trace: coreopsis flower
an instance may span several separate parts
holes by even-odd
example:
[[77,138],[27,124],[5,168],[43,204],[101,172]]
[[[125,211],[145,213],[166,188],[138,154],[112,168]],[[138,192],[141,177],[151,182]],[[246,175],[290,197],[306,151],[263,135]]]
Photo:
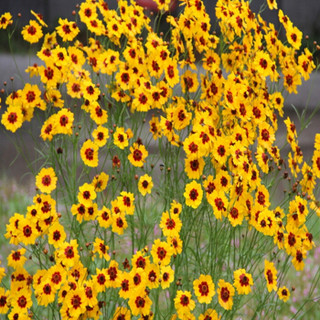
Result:
[[131,265],[132,263],[133,268],[140,268],[144,269],[147,268],[150,263],[150,257],[145,255],[145,250],[141,251],[137,251],[133,256],[131,260]]
[[167,242],[172,245],[173,253],[174,255],[181,254],[182,250],[183,242],[178,234],[172,234],[167,237]]
[[[80,223],[83,221],[84,217],[87,212],[87,207],[83,204],[81,203],[77,203],[79,204],[73,204],[71,208],[71,211],[72,215],[76,216],[77,221]],[[89,206],[91,203],[92,202],[89,202]]]
[[160,276],[161,282],[160,282],[162,289],[165,289],[170,287],[170,285],[174,280],[174,271],[170,265],[166,266],[160,266]]
[[292,263],[294,266],[296,271],[300,271],[304,269],[304,260],[306,257],[306,250],[302,247],[299,249],[295,250],[295,252],[291,254],[293,256]]
[[[104,241],[102,239],[96,238],[94,243],[93,244],[94,248],[93,249],[93,253],[97,253],[101,259],[103,258],[107,261],[111,260],[110,259],[110,257],[107,251],[109,250],[109,247],[105,245]],[[94,256],[92,256],[92,260],[94,260]]]
[[170,214],[173,215],[177,215],[179,216],[182,211],[182,204],[178,202],[175,200],[173,200],[170,205]]
[[181,85],[183,92],[188,92],[193,93],[191,92],[196,92],[199,87],[198,77],[196,73],[193,73],[189,70],[187,70],[181,77]]
[[29,42],[30,43],[37,43],[43,35],[42,28],[35,20],[30,20],[29,23],[29,25],[24,26],[23,29],[21,33],[25,41]]
[[216,219],[221,220],[222,216],[226,216],[229,203],[227,197],[225,196],[225,192],[218,190],[220,189],[215,189],[212,193],[207,196],[207,199],[210,205],[212,206],[213,210],[213,214],[215,215]]
[[209,304],[212,300],[212,298],[215,294],[215,288],[214,284],[210,275],[203,275],[201,274],[199,278],[193,281],[193,286],[195,294],[196,295],[199,302],[200,303],[204,303]]
[[175,299],[174,297],[174,302],[175,308],[178,314],[181,319],[185,319],[185,316],[188,316],[193,309],[195,308],[195,304],[194,300],[192,300],[190,291],[186,291],[178,290]]
[[290,292],[286,286],[282,286],[284,287],[280,287],[277,292],[279,299],[285,302],[287,302],[289,300],[290,296]]
[[234,272],[234,286],[237,290],[238,294],[249,294],[251,291],[251,286],[253,286],[253,282],[252,275],[246,272],[245,269],[239,269],[235,271]]
[[204,313],[199,316],[199,320],[221,320],[221,316],[219,317],[217,312],[213,309],[207,309]]
[[22,126],[23,120],[23,116],[22,112],[21,107],[12,105],[10,105],[7,109],[5,113],[2,114],[1,122],[7,130],[8,130],[14,133],[18,129]]
[[285,89],[290,93],[294,92],[293,93],[297,94],[297,87],[299,84],[300,86],[302,82],[301,79],[301,75],[295,68],[291,67],[283,70],[284,85]]
[[117,307],[114,313],[112,320],[131,320],[131,313],[129,309],[125,307]]
[[129,298],[129,302],[128,303],[130,307],[132,314],[136,316],[140,315],[145,316],[149,315],[149,313],[151,309],[152,301],[146,293],[144,292],[140,293],[139,291],[139,293],[135,293]]
[[146,275],[146,269],[138,268],[134,268],[130,271],[129,275],[132,280],[133,287],[133,291],[137,294],[141,294],[145,292],[147,280]]
[[99,148],[95,143],[90,140],[86,140],[88,141],[85,141],[80,151],[81,159],[83,160],[84,164],[90,167],[97,167],[98,165],[98,152]]
[[134,203],[134,194],[129,192],[122,191],[120,194],[120,196],[118,197],[120,209],[122,211],[129,215],[133,215],[134,213],[135,206]]
[[86,301],[85,288],[80,287],[73,290],[68,291],[64,299],[61,309],[61,316],[65,313],[75,319],[80,318],[81,314],[83,314],[86,310]]
[[228,219],[233,227],[235,227],[242,224],[244,217],[244,215],[245,207],[237,202],[229,209],[228,214]]
[[267,0],[267,3],[270,10],[277,9],[278,9],[277,3],[276,0]]
[[106,128],[100,125],[92,132],[92,137],[94,138],[94,142],[99,148],[104,146],[107,142],[107,140],[109,137],[109,130]]
[[9,299],[10,291],[6,291],[4,288],[0,287],[0,314],[7,314],[7,313],[9,309]]
[[55,27],[57,32],[64,42],[68,41],[72,41],[78,34],[80,31],[80,30],[77,26],[77,24],[73,21],[69,21],[66,19],[59,18],[59,26]]
[[124,212],[119,212],[119,214],[115,215],[113,213],[112,218],[112,222],[111,226],[112,228],[112,232],[114,232],[120,235],[122,235],[124,231],[128,226],[128,224]]
[[153,258],[153,262],[155,263],[159,263],[161,266],[165,266],[169,264],[173,253],[173,250],[171,246],[166,242],[161,241],[160,239],[156,239],[152,245],[151,254]]
[[112,225],[112,221],[111,213],[110,209],[109,209],[104,206],[103,206],[101,210],[99,210],[97,216],[97,220],[100,226],[100,227],[107,228]]
[[219,304],[226,310],[231,310],[233,305],[233,297],[235,293],[235,289],[234,288],[230,283],[225,281],[222,279],[220,279],[218,283],[219,288],[217,289],[218,297]]
[[133,280],[130,274],[125,272],[124,272],[119,275],[120,288],[119,295],[119,296],[124,299],[128,299],[132,295],[132,291],[134,286]]
[[182,225],[182,223],[178,215],[174,215],[170,214],[169,213],[168,211],[164,211],[162,214],[160,225],[160,229],[161,228],[164,235],[165,236],[171,236],[178,235],[181,229]]
[[42,168],[41,170],[36,177],[36,185],[39,190],[44,193],[49,193],[49,194],[54,190],[56,189],[57,180],[58,180],[55,173],[53,167],[48,167],[50,168]]
[[106,110],[102,109],[100,105],[96,102],[94,100],[89,106],[90,118],[98,125],[103,125],[107,123],[108,119],[108,114]]
[[23,218],[19,223],[18,228],[20,232],[19,233],[19,241],[25,245],[34,244],[36,240],[36,238],[40,235],[38,230],[34,222],[27,220],[29,219]]
[[277,271],[273,263],[268,261],[269,260],[265,260],[265,264],[264,273],[267,284],[268,293],[269,292],[270,292],[277,289]]
[[94,186],[94,190],[97,192],[101,192],[106,189],[108,183],[109,177],[105,172],[101,172],[100,174],[95,176],[90,184]]
[[106,287],[109,288],[118,288],[120,284],[120,283],[119,279],[122,272],[119,268],[118,264],[115,260],[111,260],[109,266],[106,270]]
[[302,35],[303,35],[301,31],[296,27],[292,26],[294,25],[289,25],[289,26],[286,30],[286,34],[288,43],[291,44],[294,49],[299,50],[301,45]]
[[79,254],[78,253],[78,245],[77,240],[74,239],[69,242],[64,242],[59,248],[59,249],[55,251],[55,255],[57,263],[61,263],[65,266],[67,267],[71,267],[75,265],[79,262],[80,258]]
[[202,157],[198,158],[197,156],[189,155],[185,160],[185,164],[184,169],[189,179],[199,179],[202,174],[205,163],[204,159]]
[[138,189],[140,193],[144,196],[148,193],[149,195],[151,192],[151,190],[153,187],[152,177],[147,174],[145,174],[139,178],[138,185]]
[[31,292],[27,287],[24,287],[19,290],[15,290],[11,291],[10,299],[10,303],[14,311],[22,314],[27,313],[28,309],[30,309],[32,305]]
[[148,155],[148,152],[143,144],[134,143],[133,146],[130,147],[130,152],[131,152],[128,156],[128,158],[131,164],[136,167],[142,167],[145,161],[145,159]]
[[106,289],[107,276],[106,271],[108,269],[103,269],[101,270],[97,268],[96,267],[96,271],[95,275],[92,276],[93,284],[97,292],[104,292]]
[[12,18],[12,17],[11,13],[7,12],[3,14],[0,17],[0,29],[6,29],[7,27],[13,23]]
[[83,185],[79,187],[78,200],[79,202],[85,204],[83,205],[88,206],[91,204],[92,200],[96,199],[96,194],[94,186],[92,184],[84,183]]
[[123,127],[117,127],[117,128],[113,135],[114,143],[116,146],[123,150],[123,149],[129,145],[129,138],[126,132]]
[[21,249],[14,251],[13,249],[7,258],[8,263],[8,267],[9,266],[13,267],[15,269],[22,268],[24,264],[27,259],[24,255],[26,251],[26,249],[22,248]]
[[179,70],[177,65],[177,61],[173,60],[169,60],[167,66],[165,70],[165,75],[168,85],[172,88],[178,83],[179,83],[180,78],[179,75]]
[[187,184],[185,188],[184,197],[185,197],[186,205],[191,207],[195,209],[201,204],[203,195],[203,192],[200,184],[193,180],[193,181]]
[[35,292],[37,299],[38,304],[46,307],[55,300],[56,295],[56,291],[57,291],[48,278],[46,281],[42,281],[41,284],[36,286],[35,288]]

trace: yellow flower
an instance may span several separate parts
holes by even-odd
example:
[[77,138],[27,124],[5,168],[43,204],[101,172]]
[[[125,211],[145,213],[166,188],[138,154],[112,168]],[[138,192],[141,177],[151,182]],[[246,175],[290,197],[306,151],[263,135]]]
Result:
[[200,184],[195,181],[191,181],[193,182],[189,183],[186,185],[184,194],[186,205],[191,207],[195,209],[201,204],[203,195],[203,192]]
[[162,266],[165,266],[169,264],[171,259],[172,253],[173,255],[173,250],[167,242],[164,242],[159,239],[156,239],[153,244],[151,251],[154,263],[158,263]]
[[87,207],[91,204],[92,200],[96,199],[96,194],[94,186],[90,184],[86,183],[79,187],[78,200],[79,202],[84,204]]
[[198,158],[197,156],[189,155],[185,160],[185,172],[186,172],[189,179],[199,179],[202,174],[205,163],[202,157]]
[[145,161],[145,159],[148,155],[148,152],[143,144],[134,143],[132,147],[130,147],[130,150],[131,152],[128,157],[130,163],[136,167],[142,167]]
[[199,317],[199,320],[220,320],[221,318],[221,316],[219,317],[216,311],[212,309],[207,309],[203,315],[202,313]]
[[214,284],[210,275],[203,275],[201,274],[199,278],[193,281],[193,286],[195,294],[196,295],[199,302],[200,303],[204,303],[208,304],[212,302],[212,298],[215,294],[215,288]]
[[277,293],[279,297],[279,299],[285,302],[287,302],[289,300],[290,296],[290,291],[286,288],[288,287],[284,286],[278,289]]
[[169,236],[173,236],[178,235],[181,229],[182,225],[178,215],[169,215],[168,211],[164,211],[162,214],[162,216],[160,224],[160,228],[161,228],[164,235],[168,237]]
[[34,20],[30,20],[29,23],[29,25],[26,25],[21,32],[23,37],[25,41],[32,43],[37,43],[42,36],[43,36],[42,27]]
[[80,31],[77,25],[74,21],[69,21],[66,19],[59,18],[59,26],[56,27],[56,30],[59,35],[62,39],[64,41],[72,41],[77,35]]
[[108,183],[109,177],[105,172],[101,172],[100,174],[95,176],[90,184],[93,185],[96,192],[101,192],[106,189]]
[[222,279],[220,279],[218,283],[219,288],[217,289],[218,297],[219,304],[226,310],[231,310],[233,305],[233,297],[235,293],[235,289],[234,288],[230,283],[225,281]]
[[170,265],[166,266],[162,266],[161,265],[160,270],[161,286],[163,290],[164,289],[169,288],[171,283],[174,281],[174,271],[171,267]]
[[174,302],[175,308],[178,314],[181,319],[186,319],[184,315],[188,315],[195,307],[195,302],[192,300],[190,291],[186,291],[178,290],[175,299],[174,297]]
[[5,29],[14,22],[12,20],[12,15],[8,12],[5,13],[0,16],[0,29]]
[[11,105],[7,108],[6,112],[2,114],[1,122],[5,127],[8,130],[14,133],[14,132],[22,126],[23,120],[23,115],[20,107]]
[[26,251],[27,250],[23,248],[15,251],[12,250],[7,259],[8,262],[8,266],[10,266],[14,268],[15,269],[22,268],[24,264],[27,259],[24,255]]
[[151,178],[148,174],[144,174],[146,175],[141,176],[138,183],[138,188],[140,193],[144,196],[148,193],[149,194],[151,193],[151,189],[153,188],[152,176]]
[[[99,257],[99,258],[103,258],[107,261],[111,260],[110,259],[110,257],[107,251],[109,250],[109,247],[105,245],[104,241],[102,239],[96,238],[94,244],[93,242],[94,250],[93,248],[93,253],[98,253]],[[94,260],[94,256],[92,256],[92,260]]]
[[131,313],[129,309],[125,307],[117,307],[113,316],[112,320],[120,320],[118,319],[125,320],[131,320]]
[[53,167],[48,167],[50,168],[42,168],[41,170],[36,177],[36,185],[39,190],[43,193],[49,193],[49,194],[54,190],[56,189],[57,181],[58,180],[55,173]]
[[80,154],[84,164],[90,167],[97,167],[98,165],[98,152],[99,148],[95,143],[90,140],[86,140],[88,141],[85,141],[80,151]]
[[197,74],[195,73],[193,73],[189,70],[187,70],[181,77],[181,85],[183,92],[188,92],[193,93],[191,92],[196,92],[199,87],[199,83],[197,78]]
[[92,132],[92,136],[94,139],[94,143],[99,147],[101,147],[105,145],[109,137],[109,133],[108,129],[100,125]]
[[253,282],[252,275],[248,273],[246,273],[245,269],[239,269],[235,271],[234,272],[234,287],[236,287],[238,294],[249,294],[251,291],[251,286],[253,286]]
[[8,312],[9,308],[9,299],[10,291],[5,291],[5,289],[1,287],[0,288],[0,299],[1,303],[0,304],[0,314],[6,314]]
[[142,293],[133,293],[131,296],[129,300],[129,304],[132,314],[133,315],[138,316],[136,315],[141,315],[145,316],[149,315],[150,309],[151,309],[152,301],[145,292],[140,292]]
[[270,10],[277,9],[278,9],[277,3],[276,0],[267,0],[267,3]]
[[269,292],[270,292],[277,289],[277,271],[273,263],[268,261],[269,260],[265,260],[265,266],[264,273],[267,283],[267,288]]

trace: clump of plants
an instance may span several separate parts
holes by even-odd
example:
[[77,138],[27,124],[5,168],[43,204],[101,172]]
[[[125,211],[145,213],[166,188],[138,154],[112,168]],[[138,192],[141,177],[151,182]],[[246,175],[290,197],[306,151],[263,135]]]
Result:
[[[155,0],[159,8],[152,23],[144,8],[131,1],[119,0],[117,10],[110,10],[106,1],[83,1],[78,7],[73,21],[61,18],[53,33],[46,32],[47,25],[39,13],[23,28],[22,37],[29,43],[43,43],[37,54],[42,63],[26,68],[31,80],[3,99],[4,111],[0,123],[13,134],[27,122],[36,125],[41,142],[38,147],[39,159],[34,177],[35,191],[32,201],[22,212],[12,212],[6,227],[5,237],[14,247],[0,270],[0,313],[7,314],[9,319],[224,319],[271,319],[286,314],[285,304],[296,293],[289,283],[293,270],[302,271],[309,252],[319,245],[318,220],[320,213],[317,182],[320,177],[320,134],[316,134],[312,159],[307,163],[299,146],[297,128],[290,118],[284,118],[284,101],[286,93],[296,93],[302,79],[308,80],[315,67],[312,49],[301,48],[302,35],[282,10],[278,11],[281,31],[251,10],[248,0],[218,0],[215,13],[220,32],[212,32],[212,23],[201,0],[180,0],[181,11],[177,17],[166,16],[170,28],[166,34],[157,32],[158,22],[170,8],[170,0]],[[319,269],[311,275],[308,293],[296,308],[294,318],[307,314],[306,305],[316,308],[315,289],[319,279]],[[0,16],[0,27],[8,31],[9,42],[16,24],[9,12]],[[284,122],[287,129],[287,139],[280,145],[276,137],[279,122]],[[267,0],[265,9],[277,10],[276,1]],[[84,27],[87,38],[79,37]]]

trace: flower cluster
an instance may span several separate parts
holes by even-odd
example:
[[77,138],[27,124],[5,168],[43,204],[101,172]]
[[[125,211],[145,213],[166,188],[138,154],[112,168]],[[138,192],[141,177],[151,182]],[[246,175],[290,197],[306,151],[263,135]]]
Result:
[[[24,40],[34,44],[44,37],[41,49],[36,53],[42,64],[28,67],[27,71],[36,84],[26,83],[22,89],[10,93],[4,101],[7,107],[0,120],[4,127],[14,133],[35,115],[41,115],[39,135],[43,144],[42,156],[45,162],[35,177],[37,192],[25,214],[16,213],[10,218],[5,236],[16,247],[7,258],[7,265],[12,269],[10,285],[7,290],[0,288],[0,314],[9,313],[9,319],[28,319],[43,305],[63,319],[207,319],[219,319],[240,314],[242,305],[255,303],[246,298],[259,289],[256,310],[262,310],[268,298],[288,301],[291,292],[284,284],[286,265],[282,266],[278,255],[290,260],[296,270],[302,270],[307,254],[315,245],[308,221],[320,214],[316,185],[320,175],[320,134],[316,135],[312,164],[307,163],[299,146],[296,128],[290,118],[284,120],[287,130],[287,142],[290,147],[287,162],[282,158],[276,136],[278,121],[284,117],[284,91],[297,94],[297,88],[315,68],[312,54],[307,48],[301,49],[302,34],[280,9],[277,15],[286,35],[282,42],[278,31],[250,9],[249,2],[244,0],[218,0],[215,11],[221,34],[213,33],[210,19],[201,0],[181,0],[182,10],[178,17],[166,16],[170,29],[167,35],[155,32],[144,8],[132,1],[119,0],[117,10],[109,9],[107,2],[87,0],[79,5],[75,21],[60,18],[54,32],[44,34],[45,23],[38,13],[21,32]],[[276,180],[281,180],[290,191],[278,199],[272,200],[272,192],[277,192]],[[172,1],[156,0],[160,20]],[[6,29],[12,24],[11,15],[6,13],[0,17],[0,27]],[[277,9],[276,1],[267,0],[269,9]],[[85,43],[79,35],[84,28],[88,37]],[[0,269],[0,278],[5,277],[5,272]]]

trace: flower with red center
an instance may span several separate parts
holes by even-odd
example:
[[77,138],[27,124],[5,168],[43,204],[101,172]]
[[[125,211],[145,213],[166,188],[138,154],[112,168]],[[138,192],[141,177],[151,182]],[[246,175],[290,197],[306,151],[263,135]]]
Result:
[[273,263],[268,261],[269,260],[265,260],[265,264],[264,273],[266,281],[268,292],[270,292],[277,289],[277,271]]
[[181,85],[183,92],[190,92],[188,93],[196,92],[199,86],[199,84],[196,73],[193,73],[189,70],[187,70],[181,77]]
[[93,185],[88,183],[84,183],[83,185],[79,187],[78,199],[79,203],[85,204],[84,205],[87,207],[91,205],[93,199],[94,200],[95,200],[97,195],[96,194],[95,189]]
[[123,127],[117,127],[117,128],[113,135],[114,143],[117,147],[123,150],[125,148],[129,145],[129,138],[126,132]]
[[226,310],[231,310],[233,305],[233,297],[235,293],[235,289],[234,288],[230,283],[225,281],[222,279],[220,279],[218,283],[219,288],[217,289],[218,297],[219,304]]
[[178,314],[181,319],[185,319],[185,316],[189,314],[195,307],[195,302],[192,300],[190,291],[186,291],[178,290],[175,299],[174,297],[174,302],[175,308]]
[[142,167],[145,161],[145,159],[148,155],[148,152],[143,144],[134,143],[132,147],[130,147],[130,149],[131,153],[128,156],[128,158],[131,164],[136,167]]
[[249,294],[251,291],[251,286],[253,286],[253,282],[252,275],[248,273],[246,273],[245,269],[239,269],[235,271],[234,272],[234,286],[237,290],[238,294]]
[[110,209],[109,209],[104,206],[103,206],[101,210],[98,211],[98,215],[97,219],[99,223],[100,227],[107,228],[112,224],[111,212]]
[[160,239],[156,239],[153,244],[151,251],[154,263],[159,264],[162,266],[165,266],[169,264],[173,253],[173,250],[171,246],[166,242],[161,241]]
[[193,286],[195,294],[196,295],[199,302],[200,303],[204,303],[209,304],[212,300],[212,298],[215,294],[215,288],[214,284],[210,275],[203,275],[201,274],[199,278],[193,281]]
[[99,147],[103,147],[107,142],[108,137],[109,139],[109,133],[108,129],[102,126],[98,126],[92,133],[92,137],[94,138],[94,143]]
[[57,179],[56,175],[53,168],[49,167],[50,168],[42,168],[41,170],[36,177],[36,185],[37,187],[41,192],[50,194],[52,191],[56,189]]
[[219,317],[217,312],[213,309],[207,309],[204,313],[199,316],[198,320],[221,320],[221,316]]
[[142,176],[141,176],[138,182],[138,189],[140,193],[144,196],[148,193],[149,195],[151,192],[151,190],[153,187],[152,177],[147,174],[146,174]]
[[8,12],[5,13],[0,16],[0,29],[5,29],[14,22],[12,20],[12,15]]
[[24,40],[30,43],[37,43],[42,36],[43,36],[42,27],[34,20],[30,20],[29,23],[29,25],[24,26],[23,29],[21,33],[22,35]]
[[8,266],[10,266],[14,268],[15,269],[22,268],[24,264],[27,259],[24,255],[26,251],[27,250],[23,248],[15,251],[11,251],[10,256],[9,254],[7,259],[8,263]]
[[61,309],[61,313],[63,313],[63,309],[68,308],[68,314],[73,318],[78,319],[82,313],[86,312],[86,300],[85,289],[79,287],[74,290],[70,290],[67,294],[63,302],[62,308]]
[[1,122],[7,130],[8,130],[14,133],[14,132],[22,126],[23,120],[23,116],[21,108],[18,106],[10,105],[7,109],[5,113],[2,114]]
[[107,275],[106,273],[107,269],[103,269],[101,270],[97,268],[96,271],[96,275],[93,276],[93,282],[94,286],[99,294],[99,292],[104,292],[106,288],[107,280]]
[[85,141],[80,151],[81,159],[83,160],[84,164],[90,167],[97,167],[98,165],[98,152],[99,148],[95,143],[90,140],[86,140],[88,141]]
[[73,21],[69,21],[66,19],[59,18],[59,26],[55,27],[57,32],[64,42],[67,41],[71,41],[77,36],[80,31],[80,30],[77,26],[77,24]]
[[189,155],[185,160],[185,165],[184,169],[189,179],[199,179],[202,174],[205,163],[205,162],[202,157],[198,158],[198,157],[193,155]]
[[106,270],[106,279],[107,279],[106,283],[106,287],[109,288],[118,288],[120,284],[120,276],[122,272],[118,267],[118,263],[114,260],[111,260],[111,261],[108,268]]
[[65,242],[64,242],[62,246],[56,251],[55,250],[55,255],[57,263],[61,263],[65,266],[68,267],[72,267],[78,263],[80,259],[80,257],[78,253],[78,245],[77,240],[73,239],[69,242],[71,243]]
[[5,291],[5,289],[1,287],[0,288],[0,314],[6,314],[8,312],[9,308],[9,297],[10,291]]
[[[94,243],[93,244],[94,247],[92,252],[94,253],[92,254],[98,253],[100,259],[104,258],[107,261],[111,260],[110,259],[110,257],[108,253],[109,248],[104,242],[102,239],[96,238]],[[95,255],[92,255],[92,260],[96,259],[95,258]]]
[[160,224],[160,228],[161,228],[164,235],[168,237],[169,236],[173,236],[178,235],[181,229],[182,225],[182,223],[178,215],[171,214],[170,215],[168,211],[164,211],[162,214],[162,216]]
[[198,208],[202,201],[203,193],[202,189],[200,184],[193,180],[193,181],[187,184],[185,188],[184,197],[185,197],[186,205],[191,207],[195,209]]
[[37,237],[40,235],[38,231],[34,222],[30,221],[28,221],[30,220],[25,218],[20,220],[18,227],[20,232],[19,237],[19,241],[24,244],[27,245],[36,243],[35,242]]
[[121,211],[120,210],[118,214],[112,214],[112,232],[114,232],[120,235],[123,234],[124,230],[128,227],[128,224],[125,215],[125,213]]
[[110,320],[131,320],[131,314],[130,310],[125,307],[117,307],[114,314],[112,319]]
[[284,287],[280,287],[277,292],[279,299],[285,302],[287,302],[289,300],[290,296],[290,292],[286,286],[282,286]]
[[122,191],[117,199],[118,199],[119,203],[120,210],[124,212],[129,215],[133,215],[134,213],[135,206],[134,203],[134,194],[129,192]]
[[28,309],[30,309],[32,305],[31,292],[27,287],[23,287],[23,288],[13,294],[12,295],[10,300],[12,308],[15,310],[19,313],[24,314],[22,313],[27,313]]
[[145,316],[149,315],[152,303],[152,301],[145,292],[139,293],[141,292],[137,292],[137,293],[131,295],[129,299],[129,304],[132,314],[133,315],[137,316],[138,315]]

